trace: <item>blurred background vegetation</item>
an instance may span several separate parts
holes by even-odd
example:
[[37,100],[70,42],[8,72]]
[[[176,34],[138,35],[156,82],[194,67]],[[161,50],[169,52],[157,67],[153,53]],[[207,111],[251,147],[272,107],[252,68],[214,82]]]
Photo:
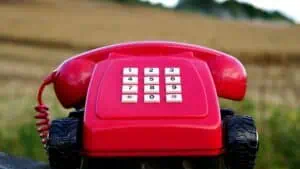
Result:
[[[248,3],[239,2],[235,0],[229,0],[222,2],[217,2],[214,0],[180,0],[174,9],[176,10],[180,10],[196,12],[200,12],[203,14],[224,18],[224,17],[228,17],[236,19],[258,19],[272,21],[279,21],[291,23],[295,23],[295,21],[278,11],[266,11],[262,9],[257,8],[254,6]],[[114,0],[120,3],[135,4],[152,5],[149,1],[131,0]],[[159,7],[164,7],[160,4],[158,4]]]
[[[241,114],[252,115],[256,120],[260,135],[261,143],[256,169],[296,169],[300,163],[300,130],[299,126],[300,74],[300,26],[291,19],[277,11],[265,11],[248,4],[231,0],[220,3],[210,0],[183,0],[174,8],[166,8],[160,5],[152,5],[148,3],[134,0],[5,0],[0,2],[0,18],[1,22],[0,41],[0,151],[19,156],[24,156],[39,160],[47,161],[46,156],[36,132],[33,119],[36,94],[39,85],[45,75],[67,58],[90,49],[121,42],[141,40],[167,40],[183,42],[206,46],[226,52],[240,59],[246,67],[249,78],[248,83],[248,90],[246,100],[242,102],[234,102],[221,99],[222,107],[232,107]],[[51,108],[51,118],[65,117],[69,110],[63,110],[54,95],[53,91],[50,87],[46,92],[45,99]]]

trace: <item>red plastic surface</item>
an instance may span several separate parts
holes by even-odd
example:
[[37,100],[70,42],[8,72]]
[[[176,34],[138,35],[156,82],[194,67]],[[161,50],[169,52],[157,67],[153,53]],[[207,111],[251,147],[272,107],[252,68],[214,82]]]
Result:
[[[101,157],[106,156],[174,156],[182,155],[189,156],[215,156],[221,154],[223,149],[221,120],[218,100],[213,80],[207,63],[194,57],[192,53],[187,52],[172,56],[157,57],[149,56],[129,57],[116,54],[112,54],[110,59],[96,65],[90,85],[86,103],[86,112],[84,122],[84,143],[83,141],[85,155]],[[139,81],[138,102],[131,104],[121,103],[122,69],[125,67],[135,67],[139,68]],[[181,73],[180,72],[183,99],[183,103],[167,103],[165,99],[164,67],[180,67]],[[143,98],[144,93],[143,90],[143,71],[145,67],[153,67],[151,66],[160,68],[160,93],[161,99],[160,103],[144,103]]]
[[96,49],[83,53],[71,58],[58,67],[55,71],[57,74],[54,80],[54,86],[59,100],[65,108],[68,108],[76,106],[85,99],[90,77],[94,69],[94,64],[108,59],[109,55],[114,52],[132,56],[151,56],[156,57],[172,55],[187,52],[192,52],[196,58],[200,59],[206,62],[212,74],[216,88],[218,96],[221,97],[234,100],[241,100],[244,98],[246,91],[247,77],[246,72],[243,66],[236,58],[221,52],[199,46],[180,43],[160,41],[143,41],[141,42],[135,42],[118,44]]
[[[90,89],[96,98],[91,98],[91,94],[87,103],[87,111],[90,113],[96,112],[98,118],[103,119],[155,119],[178,118],[176,119],[195,117],[206,117],[208,113],[208,105],[213,105],[218,101],[214,100],[209,104],[208,102],[208,98],[216,95],[214,83],[211,78],[210,71],[207,65],[204,61],[198,60],[195,64],[192,53],[183,53],[175,56],[163,57],[127,57],[126,59],[118,54],[112,54],[111,56],[115,58],[119,55],[120,59],[114,59],[110,61],[109,66],[104,72],[98,65],[95,70],[95,75],[93,78],[97,79],[101,76],[101,80],[94,81],[95,83],[91,84]],[[135,67],[139,69],[138,80],[138,104],[125,104],[121,102],[122,76],[124,67]],[[164,69],[167,67],[180,67],[180,76],[181,80],[183,103],[166,103],[166,88]],[[151,67],[159,68],[159,87],[160,103],[144,103],[144,68]],[[190,57],[189,60],[185,58]],[[94,109],[89,109],[91,107]]]
[[68,108],[76,106],[81,107],[84,105],[88,87],[90,80],[91,75],[93,71],[95,63],[91,61],[84,59],[76,59],[61,67],[59,71],[57,71],[55,75],[54,86],[55,92],[57,97],[62,105],[66,108]]

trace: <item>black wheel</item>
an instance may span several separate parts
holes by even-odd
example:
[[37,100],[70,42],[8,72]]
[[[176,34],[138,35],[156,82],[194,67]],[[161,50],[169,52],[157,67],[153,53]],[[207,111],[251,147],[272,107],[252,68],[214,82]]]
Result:
[[225,143],[226,149],[225,162],[228,169],[254,169],[256,157],[259,147],[258,133],[257,132],[254,120],[248,116],[233,116],[224,121],[225,133]]
[[230,118],[235,115],[235,113],[232,109],[226,108],[222,108],[221,111],[221,119],[223,120],[227,118]]
[[83,120],[84,112],[84,110],[78,110],[70,112],[68,117],[73,118],[77,118]]
[[81,120],[77,118],[65,118],[52,121],[50,130],[49,131],[49,137],[46,148],[48,153],[49,164],[51,169],[76,169],[80,167],[80,159],[79,152],[81,145]]

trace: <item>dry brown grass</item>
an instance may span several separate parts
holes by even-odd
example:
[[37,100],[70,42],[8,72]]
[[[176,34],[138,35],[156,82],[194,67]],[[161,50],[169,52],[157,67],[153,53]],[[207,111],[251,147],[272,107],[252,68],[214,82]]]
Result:
[[[31,119],[34,113],[33,109],[37,88],[43,77],[65,59],[88,48],[126,41],[139,40],[170,40],[198,44],[222,50],[232,54],[245,62],[264,59],[279,60],[284,59],[285,61],[300,60],[300,26],[250,24],[245,22],[223,21],[189,13],[180,13],[158,9],[133,6],[124,6],[107,2],[98,2],[83,0],[40,0],[29,3],[0,5],[0,86],[0,117],[1,121],[0,127],[7,126],[11,127],[17,124]],[[268,94],[262,98],[277,103],[285,102],[294,104],[297,100],[294,95],[290,96],[291,92],[296,91],[293,84],[300,81],[299,76],[293,75],[300,71],[296,64],[287,76],[281,73],[287,70],[277,66],[268,68],[259,64],[246,64],[249,76],[249,90],[248,97],[262,100],[260,88],[268,88]],[[51,106],[59,107],[52,91],[48,91],[46,97]],[[283,88],[290,90],[282,97]],[[266,80],[277,80],[281,82],[274,81],[264,85]]]
[[0,15],[1,25],[0,36],[11,37],[24,38],[57,42],[63,42],[77,46],[89,46],[93,47],[98,46],[126,41],[139,40],[170,40],[179,41],[197,44],[223,50],[242,58],[257,57],[261,57],[262,54],[280,57],[299,57],[300,51],[300,26],[260,24],[249,24],[244,22],[222,21],[212,18],[203,17],[198,14],[190,13],[183,13],[137,6],[129,6],[116,4],[104,1],[100,3],[95,0],[40,0],[33,4],[5,5],[0,5]]

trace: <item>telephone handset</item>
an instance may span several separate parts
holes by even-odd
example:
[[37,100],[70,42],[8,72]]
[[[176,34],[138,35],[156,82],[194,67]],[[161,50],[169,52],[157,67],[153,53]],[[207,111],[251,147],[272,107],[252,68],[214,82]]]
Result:
[[[53,84],[56,96],[64,108],[74,108],[79,109],[84,108],[91,78],[95,70],[95,67],[105,67],[109,65],[103,63],[108,60],[120,59],[120,56],[131,59],[135,59],[141,57],[163,57],[165,58],[169,56],[181,57],[182,53],[189,53],[195,60],[199,59],[205,62],[209,68],[213,79],[216,92],[219,97],[221,97],[233,100],[242,100],[246,94],[247,80],[247,74],[242,64],[236,58],[221,52],[200,46],[182,43],[159,41],[143,41],[141,42],[137,42],[123,43],[99,48],[82,53],[69,59],[64,62],[56,69],[46,77],[39,90],[37,100],[38,98],[38,105],[35,110],[39,113],[34,117],[40,120],[37,124],[43,144],[46,143],[50,121],[48,117],[48,107],[42,102],[42,94],[45,87],[50,84]],[[135,74],[138,69],[129,67],[128,69],[124,68],[124,73],[131,74]],[[144,70],[150,74],[156,74],[159,69],[151,67]],[[166,77],[166,81],[169,80],[170,82],[180,80],[180,77]],[[173,73],[181,70],[166,67],[166,72]],[[170,99],[182,99],[180,95],[169,95]],[[157,95],[149,95],[149,99],[153,101],[157,101]],[[124,86],[124,90],[135,90],[133,86]],[[170,90],[178,90],[176,85],[170,85]],[[154,87],[150,86],[148,90],[158,90]],[[157,79],[152,78],[147,80],[145,76],[145,81],[148,80],[152,81]],[[136,98],[127,98],[127,101],[131,101]],[[134,79],[126,79],[130,81]],[[177,96],[177,98],[171,98]]]

